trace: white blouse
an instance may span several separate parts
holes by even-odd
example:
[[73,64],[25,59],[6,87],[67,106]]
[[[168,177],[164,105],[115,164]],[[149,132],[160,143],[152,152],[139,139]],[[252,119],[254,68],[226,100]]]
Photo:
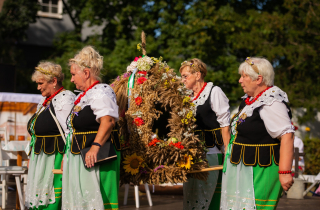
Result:
[[[279,138],[285,134],[290,133],[295,133],[294,127],[291,123],[291,120],[288,114],[289,111],[285,104],[281,101],[289,102],[286,93],[277,87],[275,86],[268,90],[255,102],[251,105],[246,105],[238,116],[240,116],[244,113],[246,113],[248,117],[252,116],[253,110],[256,108],[261,107],[259,111],[260,116],[263,121],[267,131],[272,138]],[[246,94],[243,98],[247,98]]]
[[[93,87],[92,89],[88,90],[86,94],[82,97],[79,104],[78,104],[82,109],[86,106],[90,105],[90,106],[93,111],[94,115],[96,115],[96,120],[99,124],[100,122],[100,118],[107,115],[115,118],[116,122],[119,119],[118,106],[116,102],[116,96],[113,90],[109,85],[105,84],[101,83],[103,84],[98,84]],[[76,97],[78,98],[81,94],[82,92]]]
[[[229,101],[225,94],[220,87],[216,86],[212,88],[213,84],[212,82],[208,82],[205,88],[200,95],[197,100],[193,101],[196,106],[203,105],[210,95],[210,102],[211,108],[215,113],[217,117],[217,120],[220,125],[220,128],[225,127],[230,125],[230,110]],[[217,147],[212,147],[214,148],[208,148],[208,150],[207,154],[214,154],[221,153]],[[224,151],[224,146],[222,146],[220,150]],[[210,92],[211,91],[211,94],[209,94]]]
[[[66,121],[74,105],[75,98],[75,94],[68,90],[65,90],[56,95],[52,100],[52,102],[54,109],[56,117],[63,130],[65,134],[65,136],[67,136],[69,132],[69,130],[67,126]],[[43,97],[37,107],[37,112],[41,109],[43,110],[42,111],[46,109],[42,105],[46,98],[44,97]],[[29,153],[30,149],[30,142],[29,142],[25,150],[27,154]]]
[[[68,90],[65,90],[56,95],[52,100],[52,102],[54,109],[56,117],[58,120],[60,124],[66,135],[70,132],[69,131],[66,124],[66,120],[69,114],[74,105],[75,97],[76,97],[75,94]],[[42,111],[46,108],[43,108],[42,105],[45,100],[45,96],[40,102],[37,107],[37,111],[39,111],[42,107]]]
[[[205,88],[200,95],[194,102],[197,108],[199,105],[203,105],[210,95],[210,102],[211,108],[215,113],[217,117],[217,121],[219,122],[220,126],[221,127],[225,127],[230,125],[230,110],[229,101],[225,94],[220,87],[216,86],[212,87],[213,83],[212,82],[208,82]],[[212,94],[210,94],[210,90]],[[212,88],[212,91],[211,91],[211,87]]]

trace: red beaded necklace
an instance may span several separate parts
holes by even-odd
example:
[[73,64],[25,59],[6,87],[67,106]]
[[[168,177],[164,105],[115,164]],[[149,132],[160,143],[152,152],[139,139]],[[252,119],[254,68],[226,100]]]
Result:
[[270,86],[268,87],[257,95],[253,100],[249,101],[251,97],[249,96],[247,97],[245,101],[246,105],[250,105],[256,101],[264,92],[273,87],[274,86]]
[[206,82],[205,82],[202,88],[198,94],[197,95],[192,101],[195,101],[200,95],[205,88],[207,84]]
[[42,105],[43,105],[43,107],[47,106],[47,103],[53,98],[60,92],[65,88],[63,87],[61,87],[61,88],[54,93],[54,94],[49,97],[46,97],[46,98]]
[[78,105],[76,104],[80,103],[81,98],[85,95],[87,91],[94,87],[95,85],[99,83],[99,81],[94,82],[87,90],[84,90],[86,91],[81,94],[80,95],[76,101],[75,100],[74,105]]

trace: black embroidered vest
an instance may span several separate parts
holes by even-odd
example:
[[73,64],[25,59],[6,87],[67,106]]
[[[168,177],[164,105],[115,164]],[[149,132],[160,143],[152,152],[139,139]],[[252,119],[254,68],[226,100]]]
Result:
[[[40,154],[41,149],[46,154],[54,154],[56,150],[56,148],[59,153],[63,154],[65,145],[57,126],[51,114],[48,109],[41,108],[44,110],[39,113],[35,113],[30,119],[28,123],[28,131],[31,136],[32,134],[30,128],[32,122],[35,117],[34,128],[36,138],[35,142],[35,146],[34,153],[36,154]],[[50,102],[50,107],[53,114],[55,115],[55,111],[53,106]],[[29,155],[31,151],[32,150],[30,150]]]
[[[231,155],[230,162],[234,164],[238,164],[242,161],[244,165],[250,166],[254,166],[258,165],[264,167],[269,167],[272,163],[272,158],[276,165],[279,165],[280,147],[280,141],[276,138],[272,138],[267,131],[263,121],[260,116],[259,111],[261,107],[257,107],[253,112],[252,116],[245,118],[244,122],[237,122],[236,127],[236,134],[235,139],[233,143]],[[244,99],[239,107],[239,111],[237,115],[235,115],[231,121],[239,115],[241,111],[246,105]],[[291,117],[291,111],[288,112],[290,119]],[[287,104],[283,102],[287,107],[290,111],[290,109]]]
[[222,135],[220,125],[218,121],[217,122],[217,117],[215,113],[211,108],[210,101],[210,97],[213,86],[211,90],[207,99],[203,105],[199,105],[197,106],[196,117],[196,123],[197,127],[194,134],[199,135],[200,139],[204,139],[206,147],[213,147],[217,145],[220,146],[223,144]]
[[[73,136],[71,148],[71,152],[74,154],[80,154],[79,148],[81,149],[88,147],[90,147],[93,142],[95,138],[100,125],[96,120],[96,116],[94,115],[93,111],[90,106],[85,106],[82,110],[78,112],[78,115],[73,114],[73,115],[71,119],[71,123],[73,130]],[[108,141],[111,140],[115,146],[116,149],[119,150],[121,149],[120,146],[119,138],[117,130],[114,129],[111,134],[108,140]],[[76,139],[77,139],[79,146],[77,144]]]

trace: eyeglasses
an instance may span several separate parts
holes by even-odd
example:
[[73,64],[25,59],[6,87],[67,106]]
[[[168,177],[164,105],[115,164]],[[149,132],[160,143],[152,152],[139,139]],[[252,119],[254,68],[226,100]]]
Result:
[[183,75],[181,76],[182,80],[187,80],[187,78],[191,75],[193,74],[189,74],[187,75]]

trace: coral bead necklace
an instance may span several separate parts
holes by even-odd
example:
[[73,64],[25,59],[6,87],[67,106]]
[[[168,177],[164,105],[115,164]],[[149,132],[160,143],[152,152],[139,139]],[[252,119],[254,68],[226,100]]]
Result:
[[86,91],[81,94],[80,95],[76,101],[75,100],[74,105],[78,105],[76,104],[80,103],[81,98],[85,95],[87,91],[94,87],[95,85],[99,83],[99,81],[94,82],[87,90],[84,90]]
[[61,88],[54,93],[54,94],[49,97],[46,97],[46,98],[42,105],[44,106],[42,107],[46,107],[48,102],[52,100],[52,98],[53,98],[65,88],[63,87],[61,87]]
[[202,88],[197,95],[192,101],[193,101],[197,100],[200,95],[205,88],[207,84],[206,82],[205,82]]
[[245,100],[246,105],[250,105],[254,103],[264,92],[273,87],[274,86],[270,86],[268,87],[257,95],[253,100],[249,101],[251,97],[249,95]]

